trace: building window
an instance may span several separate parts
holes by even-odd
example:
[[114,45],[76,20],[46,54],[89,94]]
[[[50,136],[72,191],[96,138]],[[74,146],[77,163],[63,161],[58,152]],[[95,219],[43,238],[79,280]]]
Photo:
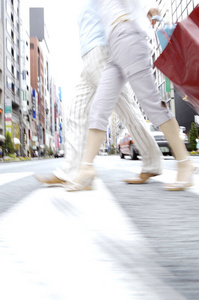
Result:
[[2,103],[2,98],[3,92],[2,94],[2,89],[0,89],[0,103]]
[[34,44],[32,43],[30,43],[30,49],[34,49]]
[[12,12],[11,14],[11,20],[13,24],[14,22],[14,17]]
[[20,93],[19,94],[19,89],[16,85],[15,87],[15,91],[14,89],[15,94],[19,97]]
[[13,65],[11,66],[12,74],[14,77],[14,66]]

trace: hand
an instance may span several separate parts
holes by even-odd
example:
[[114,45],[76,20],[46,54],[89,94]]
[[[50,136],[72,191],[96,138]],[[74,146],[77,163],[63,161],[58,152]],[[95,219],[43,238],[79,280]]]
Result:
[[161,15],[159,10],[156,8],[152,8],[148,11],[147,16],[150,21],[153,28],[154,28],[155,23],[156,25],[156,20],[154,19],[153,21],[151,18],[156,15]]

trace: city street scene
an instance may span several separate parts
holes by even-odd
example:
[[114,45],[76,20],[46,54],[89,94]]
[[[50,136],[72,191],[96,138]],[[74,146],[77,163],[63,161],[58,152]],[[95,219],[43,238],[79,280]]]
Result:
[[[199,0],[145,0],[131,3],[120,0],[73,1],[70,6],[63,0],[57,2],[42,0],[0,0],[0,300],[199,300],[199,65]],[[114,55],[120,62],[115,64]],[[123,81],[129,82],[123,88]],[[179,52],[172,52],[176,47]]]

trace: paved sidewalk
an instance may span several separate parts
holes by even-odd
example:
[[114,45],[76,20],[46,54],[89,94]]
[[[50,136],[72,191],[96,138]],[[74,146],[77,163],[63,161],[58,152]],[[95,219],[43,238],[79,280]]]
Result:
[[165,279],[174,276],[153,261],[158,261],[158,254],[152,251],[150,246],[122,209],[115,201],[113,196],[106,188],[100,179],[95,180],[95,190],[87,192],[67,193],[61,188],[40,189],[34,192],[2,216],[0,222],[0,300],[77,300],[81,299],[94,300],[133,300],[180,300],[185,298],[165,283]]

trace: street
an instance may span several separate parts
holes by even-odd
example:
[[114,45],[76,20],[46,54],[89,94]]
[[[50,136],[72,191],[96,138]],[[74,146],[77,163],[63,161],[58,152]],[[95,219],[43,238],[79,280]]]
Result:
[[[168,192],[163,189],[163,183],[175,181],[175,160],[171,157],[166,157],[163,161],[163,174],[153,178],[143,185],[128,185],[121,180],[134,176],[141,171],[141,160],[133,161],[129,159],[122,159],[118,156],[97,156],[95,163],[98,175],[94,182],[94,190],[69,193],[62,188],[47,188],[38,183],[32,175],[36,173],[41,174],[47,174],[55,169],[65,162],[63,158],[14,163],[0,163],[0,300],[77,300],[82,299],[91,300],[134,300],[199,300],[199,170],[194,176],[194,186],[186,191],[174,192]],[[199,156],[191,157],[195,165],[199,167]]]

